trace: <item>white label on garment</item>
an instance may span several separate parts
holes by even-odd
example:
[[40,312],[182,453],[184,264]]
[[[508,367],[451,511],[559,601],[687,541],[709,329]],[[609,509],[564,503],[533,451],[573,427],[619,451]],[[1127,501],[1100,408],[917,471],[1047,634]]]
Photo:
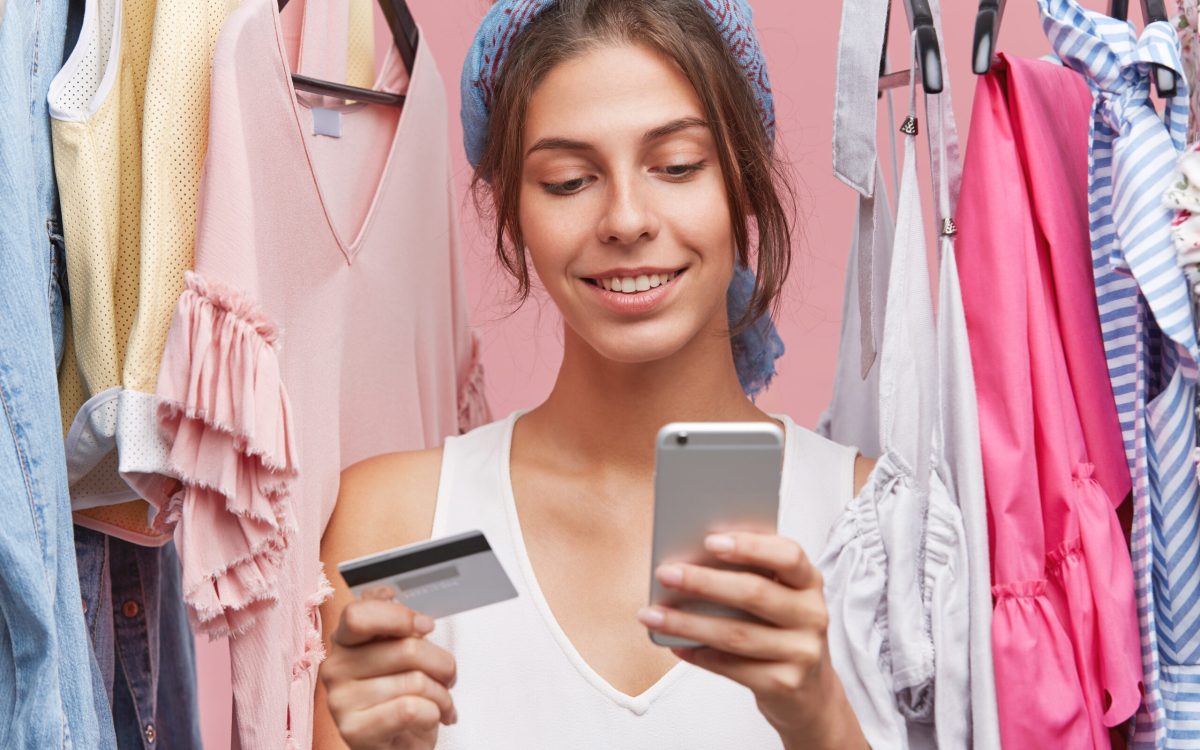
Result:
[[337,110],[315,107],[311,110],[313,115],[313,131],[315,135],[319,135],[337,138],[341,138],[341,112]]

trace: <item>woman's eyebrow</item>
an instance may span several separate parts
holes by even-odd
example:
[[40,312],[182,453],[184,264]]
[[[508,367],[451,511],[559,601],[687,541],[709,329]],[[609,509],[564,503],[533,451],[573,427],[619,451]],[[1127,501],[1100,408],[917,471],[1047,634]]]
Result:
[[[670,136],[682,131],[697,128],[709,129],[708,122],[700,118],[690,117],[676,119],[647,131],[642,137],[643,142],[650,143]],[[526,158],[539,151],[550,150],[558,150],[582,152],[588,152],[595,151],[595,146],[584,141],[558,137],[548,137],[537,140],[526,152]]]
[[646,132],[643,136],[643,142],[647,143],[662,139],[688,129],[698,128],[709,129],[708,121],[694,117],[684,117],[669,122]]
[[595,147],[591,144],[581,141],[564,138],[554,137],[540,139],[529,148],[526,154],[526,159],[537,151],[548,150],[589,151],[594,151]]

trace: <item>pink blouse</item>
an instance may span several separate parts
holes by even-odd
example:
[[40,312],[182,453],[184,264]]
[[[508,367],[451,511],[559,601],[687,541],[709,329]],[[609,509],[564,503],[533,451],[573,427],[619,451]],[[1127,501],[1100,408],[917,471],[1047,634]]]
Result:
[[[447,436],[490,420],[463,293],[448,156],[446,108],[440,75],[423,43],[410,78],[393,53],[375,87],[408,92],[405,107],[351,105],[339,114],[340,136],[314,135],[313,96],[293,91],[276,0],[244,0],[221,30],[214,57],[209,147],[201,191],[195,264],[171,326],[158,385],[163,430],[172,444],[169,464],[185,488],[171,499],[158,498],[160,524],[173,528],[183,566],[184,595],[197,627],[215,636],[230,635],[238,735],[245,750],[310,746],[312,691],[322,653],[317,607],[331,592],[319,559],[319,542],[336,500],[341,469],[375,454],[437,445]],[[325,39],[345,39],[346,0],[306,0],[299,60],[305,74],[344,81],[345,55],[325,50]]]
[[1092,97],[1082,79],[1061,65],[1002,56],[977,89],[958,214],[960,268],[977,389],[991,540],[994,593],[993,644],[1002,744],[1022,748],[1110,748],[1108,729],[1128,719],[1138,707],[1141,660],[1129,550],[1114,511],[1131,487],[1104,354],[1092,274],[1087,205],[1087,135]]

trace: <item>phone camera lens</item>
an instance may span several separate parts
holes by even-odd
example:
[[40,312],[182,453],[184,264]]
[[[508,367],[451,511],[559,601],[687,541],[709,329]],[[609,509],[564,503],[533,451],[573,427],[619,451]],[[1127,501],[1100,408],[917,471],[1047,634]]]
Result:
[[678,445],[686,445],[688,442],[688,433],[684,432],[681,432],[676,435],[676,441]]

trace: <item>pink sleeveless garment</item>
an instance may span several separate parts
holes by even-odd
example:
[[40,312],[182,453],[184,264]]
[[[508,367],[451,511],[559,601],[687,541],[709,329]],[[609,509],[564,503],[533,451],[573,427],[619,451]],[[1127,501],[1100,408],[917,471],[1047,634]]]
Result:
[[[427,49],[421,44],[410,80],[393,51],[375,87],[408,93],[404,108],[354,105],[340,114],[340,137],[314,135],[312,96],[293,92],[276,0],[244,0],[220,33],[214,60],[209,149],[201,190],[195,263],[171,328],[158,384],[163,428],[172,443],[171,467],[185,489],[170,500],[159,498],[158,522],[173,527],[183,565],[184,595],[199,630],[230,635],[237,731],[241,748],[270,750],[311,745],[312,690],[322,653],[316,607],[330,592],[319,558],[320,538],[335,504],[342,468],[379,453],[424,448],[489,419],[463,294],[448,157],[446,109],[441,78]],[[298,70],[324,80],[345,80],[347,0],[309,0],[288,13],[302,14]]]
[[960,270],[977,389],[991,540],[994,593],[993,644],[1002,744],[1010,748],[1110,748],[1107,728],[1126,721],[1138,708],[1141,658],[1129,551],[1114,511],[1131,487],[1104,354],[1092,275],[1087,206],[1087,138],[1091,96],[1082,78],[1060,65],[1003,56],[977,88],[958,213]]

